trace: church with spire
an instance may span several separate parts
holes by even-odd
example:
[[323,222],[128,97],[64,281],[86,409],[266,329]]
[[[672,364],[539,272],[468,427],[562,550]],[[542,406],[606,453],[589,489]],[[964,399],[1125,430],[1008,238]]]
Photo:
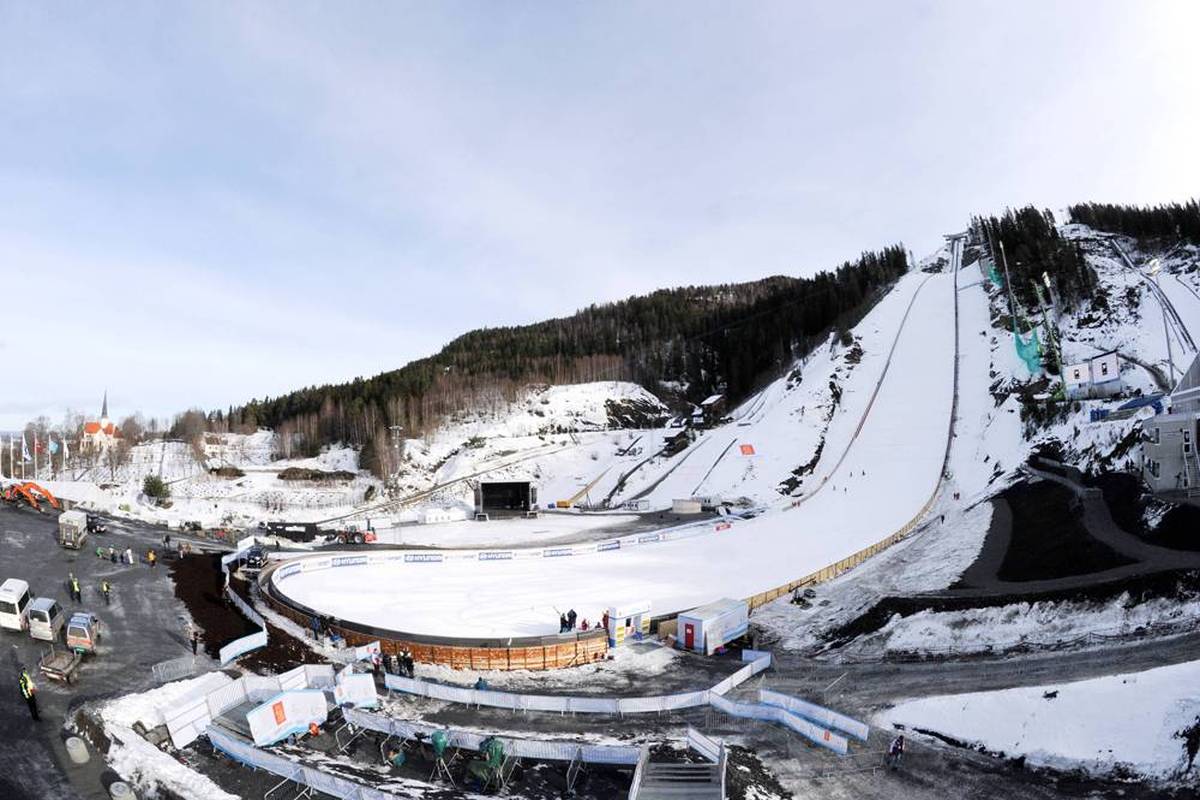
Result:
[[99,421],[89,421],[84,424],[82,436],[82,445],[84,449],[105,450],[115,442],[120,436],[120,431],[109,418],[107,403],[107,391],[105,390],[100,417]]

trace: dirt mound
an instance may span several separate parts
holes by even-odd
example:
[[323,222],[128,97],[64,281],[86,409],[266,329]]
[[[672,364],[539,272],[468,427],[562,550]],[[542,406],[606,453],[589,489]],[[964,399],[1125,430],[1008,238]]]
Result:
[[1009,504],[1013,514],[1011,543],[996,577],[1007,582],[1034,581],[1089,574],[1135,563],[1090,535],[1081,519],[1081,503],[1070,489],[1049,481],[1018,483],[1000,494]]
[[287,481],[319,481],[324,482],[351,481],[356,478],[355,473],[344,470],[333,470],[329,471],[316,469],[296,467],[289,467],[279,472],[278,478]]
[[201,629],[201,642],[205,652],[213,658],[217,658],[221,647],[238,638],[255,632],[259,629],[240,614],[223,594],[224,576],[220,570],[220,555],[191,554],[170,563],[170,572],[175,584],[175,596],[184,603],[195,624]]

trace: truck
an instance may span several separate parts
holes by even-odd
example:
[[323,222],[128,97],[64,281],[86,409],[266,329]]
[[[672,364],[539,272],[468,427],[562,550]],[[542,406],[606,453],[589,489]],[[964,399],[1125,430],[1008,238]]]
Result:
[[58,522],[59,527],[58,542],[63,548],[81,549],[88,536],[89,531],[88,516],[84,511],[73,510],[60,514]]

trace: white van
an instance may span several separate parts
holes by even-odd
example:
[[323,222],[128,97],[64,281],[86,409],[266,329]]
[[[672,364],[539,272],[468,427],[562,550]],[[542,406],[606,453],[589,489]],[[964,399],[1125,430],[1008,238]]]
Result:
[[28,582],[22,580],[9,578],[0,585],[0,628],[20,631],[28,628],[28,609],[30,602]]
[[29,631],[32,638],[47,641],[57,641],[66,620],[65,613],[56,600],[49,598],[40,597],[33,600],[29,607]]

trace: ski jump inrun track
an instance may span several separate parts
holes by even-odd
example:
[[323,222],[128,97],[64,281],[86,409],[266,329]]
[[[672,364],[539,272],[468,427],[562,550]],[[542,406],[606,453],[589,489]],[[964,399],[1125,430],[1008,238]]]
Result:
[[360,550],[299,557],[275,564],[261,575],[259,583],[274,607],[301,621],[313,613],[327,615],[364,635],[349,638],[513,646],[518,642],[555,642],[560,612],[574,607],[582,618],[597,619],[608,606],[648,602],[653,617],[667,617],[722,597],[745,598],[754,608],[804,583],[827,579],[854,566],[903,537],[925,516],[939,492],[945,468],[956,392],[957,327],[957,269],[948,273],[906,275],[859,325],[895,333],[887,358],[876,359],[876,378],[859,413],[838,415],[827,432],[825,458],[813,477],[821,476],[800,502],[787,501],[750,519],[722,519],[573,546],[480,550]]

